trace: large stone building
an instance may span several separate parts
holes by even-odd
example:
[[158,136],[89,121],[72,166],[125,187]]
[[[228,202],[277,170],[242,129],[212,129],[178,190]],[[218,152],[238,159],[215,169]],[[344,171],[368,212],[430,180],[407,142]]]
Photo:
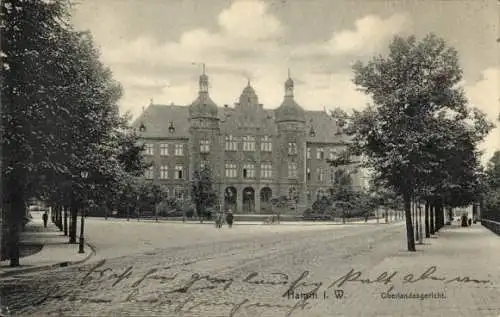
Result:
[[[332,158],[345,146],[347,138],[342,132],[335,119],[324,111],[305,111],[294,99],[294,81],[289,77],[284,84],[284,97],[280,106],[274,110],[264,109],[250,83],[243,90],[237,103],[233,107],[226,105],[219,107],[209,96],[209,78],[204,72],[199,79],[199,92],[197,98],[188,106],[150,104],[134,123],[145,143],[145,155],[155,163],[146,173],[145,177],[162,184],[169,190],[169,195],[184,198],[189,197],[190,183],[194,171],[208,164],[213,172],[215,187],[221,203],[239,212],[265,212],[270,209],[270,197],[287,196],[296,201],[291,207],[301,211],[319,197],[328,193],[335,171],[329,166],[327,159]],[[353,172],[351,176],[355,186],[361,185],[361,174]]]

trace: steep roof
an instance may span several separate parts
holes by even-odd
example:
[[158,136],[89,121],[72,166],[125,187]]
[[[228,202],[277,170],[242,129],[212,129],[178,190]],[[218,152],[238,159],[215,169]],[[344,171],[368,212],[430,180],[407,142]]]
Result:
[[213,117],[217,118],[218,107],[213,100],[209,96],[208,92],[200,92],[198,96],[194,102],[189,106],[189,114],[191,118],[195,118],[202,117],[200,118]]
[[[143,138],[166,138],[164,137],[180,138],[189,137],[189,128],[190,124],[189,119],[189,107],[185,106],[171,105],[156,105],[152,104],[146,108],[144,112],[136,119],[132,125],[135,128],[139,129],[140,125],[144,123],[145,131],[139,133]],[[170,133],[169,130],[170,122],[172,122],[175,129],[175,133]]]
[[298,105],[294,99],[289,97],[285,97],[285,98],[281,105],[275,111],[276,118],[276,122],[293,121],[305,122],[306,120],[305,111],[302,107]]
[[[133,127],[138,128],[142,123],[145,127],[145,131],[139,134],[145,138],[187,138],[190,136],[189,131],[190,124],[189,119],[189,107],[176,105],[151,105],[133,122]],[[252,127],[257,123],[261,134],[277,135],[277,126],[275,122],[276,111],[272,109],[264,109],[260,108],[255,115],[254,119],[249,121],[248,116],[234,108],[226,107],[218,107],[218,116],[220,120],[221,133],[237,135],[241,127],[245,126]],[[304,111],[307,136],[308,142],[321,143],[335,143],[349,140],[345,135],[337,135],[337,125],[334,118],[328,115],[323,111]],[[169,132],[170,121],[176,129],[174,133]],[[309,135],[312,126],[315,133],[314,137]]]

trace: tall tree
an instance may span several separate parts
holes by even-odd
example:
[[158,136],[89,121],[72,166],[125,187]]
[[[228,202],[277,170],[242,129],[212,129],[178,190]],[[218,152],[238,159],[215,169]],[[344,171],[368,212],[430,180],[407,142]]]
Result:
[[47,121],[51,122],[57,112],[58,105],[52,92],[53,75],[55,66],[51,57],[56,54],[58,47],[54,45],[54,40],[67,25],[68,13],[67,2],[59,1],[48,2],[37,0],[9,0],[3,2],[0,9],[2,22],[0,27],[3,84],[1,88],[1,97],[3,109],[2,120],[4,135],[2,153],[3,201],[8,227],[8,256],[13,267],[19,265],[19,237],[20,225],[25,212],[25,201],[35,186],[30,186],[30,181],[40,178],[34,176],[34,172],[42,166],[50,166],[50,155],[57,146],[52,138],[55,134],[47,133]]
[[408,251],[415,251],[415,245],[410,206],[413,197],[419,195],[422,189],[429,186],[429,178],[440,167],[438,155],[428,149],[429,141],[439,139],[454,131],[444,131],[435,127],[441,123],[439,112],[448,113],[455,122],[470,119],[464,92],[458,85],[462,78],[462,71],[459,66],[458,55],[455,49],[448,47],[443,39],[431,34],[419,41],[413,36],[407,38],[396,36],[389,47],[388,56],[377,56],[367,63],[357,62],[354,66],[354,83],[373,99],[373,106],[355,114],[353,128],[355,132],[353,141],[358,152],[365,154],[370,164],[376,171],[375,175],[385,180],[390,187],[403,197],[405,209]]
[[196,210],[201,222],[205,219],[209,217],[208,211],[217,205],[217,195],[214,188],[214,182],[211,171],[209,167],[205,167],[200,170],[194,171],[193,179],[191,185],[191,199],[195,206]]

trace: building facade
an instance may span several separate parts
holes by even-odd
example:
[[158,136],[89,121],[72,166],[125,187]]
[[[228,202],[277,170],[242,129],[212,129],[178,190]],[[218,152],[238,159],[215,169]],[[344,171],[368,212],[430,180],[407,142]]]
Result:
[[[154,164],[144,177],[167,187],[170,195],[183,200],[189,198],[190,182],[194,171],[208,165],[212,171],[219,201],[225,206],[242,213],[259,213],[269,211],[271,197],[286,196],[293,202],[292,209],[299,211],[309,207],[319,196],[328,195],[336,171],[327,162],[346,146],[348,139],[332,116],[323,111],[305,111],[294,99],[294,81],[289,77],[284,84],[284,99],[277,109],[264,109],[255,91],[249,82],[240,95],[239,100],[233,107],[226,105],[220,107],[209,97],[209,77],[204,72],[199,79],[199,92],[197,98],[188,106],[150,104],[134,123],[140,137],[145,143],[145,156]],[[362,175],[353,168],[346,167],[350,171],[354,186],[362,185]]]

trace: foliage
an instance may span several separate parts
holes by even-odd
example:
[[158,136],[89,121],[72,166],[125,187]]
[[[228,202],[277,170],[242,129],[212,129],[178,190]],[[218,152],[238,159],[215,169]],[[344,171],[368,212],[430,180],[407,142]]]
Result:
[[500,222],[500,151],[496,151],[492,157],[488,162],[484,177],[485,189],[483,193],[483,205],[482,218],[489,219],[495,221]]
[[[358,62],[354,65],[354,83],[373,99],[373,104],[362,111],[354,112],[352,119],[353,141],[352,151],[366,156],[370,165],[375,171],[374,175],[401,196],[408,203],[413,196],[423,196],[454,205],[459,197],[465,198],[459,204],[470,202],[477,191],[478,156],[474,149],[476,144],[487,134],[491,126],[480,111],[468,109],[464,92],[458,85],[462,79],[462,75],[456,50],[447,47],[445,41],[431,33],[419,42],[413,36],[406,38],[396,36],[389,47],[389,52],[386,57],[378,56],[365,64]],[[414,251],[413,231],[409,207],[406,207],[408,249]]]
[[207,166],[200,170],[195,170],[193,175],[193,179],[191,185],[191,199],[195,206],[197,212],[201,219],[210,217],[211,211],[218,203],[217,195],[214,188],[214,182],[210,168]]
[[[1,7],[2,22],[1,26],[2,86],[2,120],[4,135],[2,146],[3,154],[2,170],[4,198],[11,203],[6,211],[11,224],[24,213],[23,207],[25,198],[35,196],[57,205],[75,205],[91,199],[101,204],[112,204],[123,190],[124,182],[130,182],[130,175],[140,175],[145,167],[140,154],[142,147],[136,143],[137,138],[126,125],[125,119],[119,116],[117,103],[122,93],[121,85],[113,79],[111,71],[100,62],[100,55],[94,44],[89,32],[77,32],[71,28],[69,1],[61,0],[48,1],[38,0],[4,0]],[[88,172],[88,178],[81,177],[84,171]]]

